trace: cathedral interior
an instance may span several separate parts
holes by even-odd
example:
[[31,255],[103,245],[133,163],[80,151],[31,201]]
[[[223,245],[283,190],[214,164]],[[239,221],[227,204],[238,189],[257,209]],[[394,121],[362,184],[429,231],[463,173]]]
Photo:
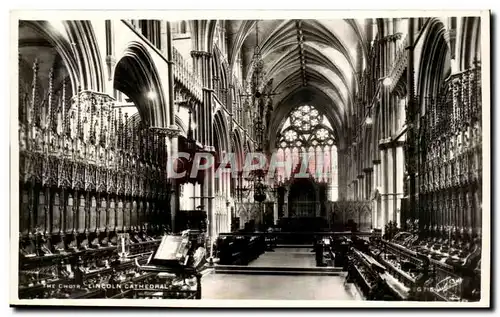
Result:
[[[18,28],[19,67],[18,71],[19,217],[19,299],[78,298],[297,299],[408,301],[478,301],[481,297],[482,183],[481,17],[409,18],[310,20],[20,20]],[[255,164],[255,158],[267,158],[265,164]]]

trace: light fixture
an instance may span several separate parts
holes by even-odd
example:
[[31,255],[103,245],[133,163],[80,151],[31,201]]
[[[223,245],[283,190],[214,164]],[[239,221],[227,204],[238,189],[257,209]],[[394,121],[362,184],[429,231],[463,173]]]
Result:
[[153,99],[155,99],[156,95],[157,94],[153,91],[150,91],[147,93],[147,97],[152,100]]
[[456,73],[458,70],[458,66],[459,66],[456,60],[455,59],[451,59],[450,64],[452,72],[452,73]]
[[366,115],[364,123],[367,125],[369,125],[373,124],[373,119],[371,117],[371,108],[372,107],[368,108],[367,115]]
[[390,77],[386,77],[382,80],[384,81],[382,82],[385,87],[386,85],[386,87],[391,85],[392,83],[392,79]]
[[66,37],[67,32],[66,29],[64,22],[61,20],[54,20],[50,21],[50,23],[54,29],[56,29],[59,34],[65,37]]

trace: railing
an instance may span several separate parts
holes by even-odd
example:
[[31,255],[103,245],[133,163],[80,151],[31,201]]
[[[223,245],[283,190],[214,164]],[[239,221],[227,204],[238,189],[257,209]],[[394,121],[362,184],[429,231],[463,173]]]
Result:
[[[436,251],[431,254],[422,246],[420,241],[412,241],[413,236],[417,239],[418,235],[404,232],[397,235],[400,239],[396,237],[390,241],[380,240],[370,245],[370,254],[386,268],[387,281],[392,280],[394,285],[405,293],[411,300],[426,301],[477,301],[480,297],[480,272],[477,271],[477,267],[469,267],[464,263],[449,261],[455,256]],[[401,244],[401,240],[410,241],[406,246]],[[436,254],[441,256],[436,258]]]
[[173,47],[174,77],[175,80],[186,89],[197,99],[200,101],[202,100],[202,84],[199,79],[196,75],[192,73],[191,68],[178,51]]
[[429,259],[415,252],[395,243],[389,241],[381,240],[378,246],[380,253],[376,256],[377,260],[385,266],[390,274],[406,287],[415,289],[415,287],[423,288],[425,282],[429,276]]
[[397,280],[387,273],[387,266],[378,261],[371,256],[365,253],[360,251],[353,247],[349,255],[348,277],[345,279],[349,282],[354,282],[368,300],[407,300],[409,297],[409,290]]

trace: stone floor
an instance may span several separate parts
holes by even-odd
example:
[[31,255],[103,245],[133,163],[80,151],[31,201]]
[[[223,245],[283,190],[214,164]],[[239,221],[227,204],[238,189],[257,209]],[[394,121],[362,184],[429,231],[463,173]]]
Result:
[[[351,300],[355,298],[344,283],[345,276],[312,276],[302,275],[298,276],[274,275],[216,274],[212,273],[202,277],[202,299],[245,299],[264,300],[268,299],[275,300]],[[311,248],[279,248],[272,252],[267,252],[248,265],[264,267],[270,266],[279,267],[315,267],[315,258]]]
[[316,267],[315,253],[311,252],[312,248],[277,248],[272,252],[267,252],[263,254],[258,258],[251,262],[248,266],[261,267],[303,267],[307,268]]

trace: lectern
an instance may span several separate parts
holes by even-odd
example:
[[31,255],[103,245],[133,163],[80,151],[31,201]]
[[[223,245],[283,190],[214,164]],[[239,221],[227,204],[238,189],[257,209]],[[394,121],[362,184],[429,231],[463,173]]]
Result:
[[[162,279],[174,276],[181,283],[173,284],[171,289],[153,290],[148,290],[144,288],[136,291],[143,293],[150,293],[148,297],[200,299],[201,299],[201,275],[200,271],[206,262],[205,257],[206,254],[205,249],[199,242],[201,240],[198,235],[203,234],[198,231],[186,230],[180,235],[168,235],[164,236],[158,248],[150,257],[146,265],[141,265],[136,261],[136,266],[143,271],[158,273],[158,283],[162,285]],[[188,282],[196,279],[196,287]]]

